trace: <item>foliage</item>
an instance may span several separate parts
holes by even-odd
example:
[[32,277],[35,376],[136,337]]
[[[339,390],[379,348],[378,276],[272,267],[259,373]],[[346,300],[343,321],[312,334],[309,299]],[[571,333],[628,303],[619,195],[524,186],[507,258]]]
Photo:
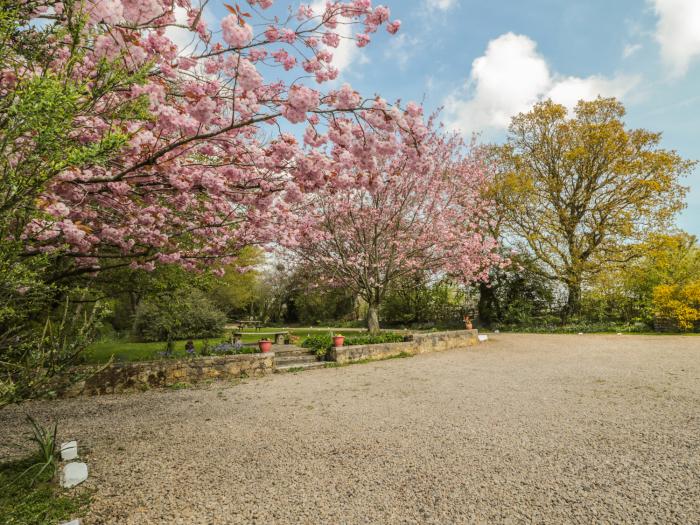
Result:
[[[330,184],[309,198],[314,228],[303,229],[301,237],[288,244],[309,269],[329,284],[347,289],[362,298],[368,304],[368,328],[373,334],[379,331],[378,310],[392,284],[416,274],[449,275],[458,282],[467,283],[487,278],[489,266],[499,262],[495,241],[487,235],[485,226],[489,201],[482,198],[487,172],[479,154],[469,150],[458,136],[444,135],[431,120],[421,131],[418,148],[413,138],[406,137],[395,147],[382,149],[363,163],[350,163],[342,156],[329,168],[335,175]],[[372,143],[382,142],[382,135],[365,131],[365,141]],[[408,105],[415,119],[421,119],[421,108]]]
[[[363,47],[381,27],[395,34],[401,24],[389,21],[389,10],[370,1],[332,2],[316,11],[305,5],[281,18],[263,13],[273,2],[249,2],[254,12],[235,11],[208,28],[201,6],[186,0],[155,0],[146,4],[123,1],[49,0],[44,2],[10,3],[0,19],[3,46],[0,55],[0,177],[4,190],[0,202],[0,238],[19,243],[22,256],[49,253],[60,260],[51,272],[62,277],[127,266],[151,269],[158,263],[177,263],[189,268],[208,268],[212,262],[232,263],[243,246],[270,241],[287,231],[285,217],[295,212],[301,194],[323,184],[322,166],[327,144],[345,149],[348,143],[340,136],[348,122],[365,122],[368,117],[385,119],[386,135],[410,133],[410,118],[378,98],[365,101],[348,86],[323,92],[312,87],[335,79],[339,72],[333,65],[334,48],[340,44],[339,25],[344,28],[343,36]],[[308,125],[306,149],[290,134],[275,130],[297,124]],[[180,46],[172,40],[175,32],[188,44]],[[354,29],[360,24],[363,32],[356,37]]]
[[303,266],[277,264],[277,266],[265,268],[261,273],[254,289],[255,298],[250,310],[251,315],[266,322],[283,323],[299,323],[308,325],[333,324],[350,319],[355,319],[357,314],[357,302],[354,294],[349,290],[326,286],[319,286],[317,277]]
[[[654,234],[633,249],[640,255],[624,267],[615,265],[603,268],[589,280],[583,294],[581,316],[595,322],[612,322],[634,324],[643,324],[650,328],[654,326],[657,315],[654,299],[654,290],[660,286],[682,287],[700,279],[700,252],[695,237],[683,232],[672,234]],[[678,329],[677,323],[670,323],[665,329]]]
[[302,341],[301,346],[303,348],[307,348],[315,351],[316,355],[319,357],[323,357],[333,346],[333,339],[331,334],[318,334],[316,335],[308,336]]
[[163,294],[150,297],[142,301],[137,308],[132,332],[143,341],[166,341],[170,350],[172,341],[176,339],[221,337],[226,321],[225,315],[199,290],[182,288],[171,294]]
[[[344,346],[362,345],[379,344],[401,342],[405,341],[405,335],[383,332],[378,334],[369,334],[346,336],[344,342]],[[333,334],[319,334],[306,337],[301,345],[304,348],[313,349],[318,357],[324,357],[333,346]]]
[[0,463],[0,523],[7,525],[53,525],[64,522],[81,515],[85,512],[90,499],[90,494],[83,491],[69,495],[59,489],[51,482],[49,473],[45,471],[32,484],[26,476],[19,476],[38,461],[34,456],[20,460]]
[[202,355],[210,355],[214,356],[221,355],[229,355],[250,354],[259,352],[258,347],[249,346],[245,346],[240,343],[234,343],[222,342],[215,346],[206,354],[202,351]]
[[679,184],[679,179],[691,170],[693,163],[683,159],[674,152],[659,148],[661,134],[639,129],[627,130],[623,121],[626,109],[614,99],[599,98],[590,102],[580,101],[570,119],[565,107],[549,101],[537,104],[531,112],[518,115],[511,120],[507,144],[494,148],[499,165],[494,184],[498,209],[503,215],[503,235],[513,237],[520,252],[532,254],[537,260],[537,269],[543,278],[561,283],[567,288],[567,301],[562,316],[578,315],[581,308],[581,290],[587,278],[610,265],[624,265],[639,255],[633,249],[647,235],[667,228],[676,212],[682,208],[686,189]]
[[255,247],[246,247],[240,253],[235,263],[225,267],[224,274],[215,281],[208,295],[215,303],[231,320],[253,314],[260,277],[258,268],[264,260],[262,251]]
[[186,295],[193,289],[199,290],[208,296],[209,292],[217,278],[210,272],[194,272],[188,271],[177,265],[162,265],[150,272],[144,270],[127,268],[115,270],[98,275],[86,281],[95,295],[108,297],[113,311],[107,319],[118,334],[130,333],[133,327],[136,311],[140,303],[145,300],[161,297],[167,297],[179,294]]
[[83,352],[96,338],[102,318],[106,313],[102,305],[77,302],[72,301],[70,297],[66,297],[63,308],[47,314],[42,328],[38,329],[32,326],[21,325],[16,327],[0,341],[0,407],[30,399],[35,399],[50,395],[91,374],[89,370],[80,372],[72,368],[81,361]]
[[596,322],[584,320],[562,324],[559,316],[554,316],[537,323],[511,325],[505,324],[495,324],[493,328],[506,332],[537,333],[557,333],[561,334],[598,333],[639,333],[646,332],[650,329],[644,324],[634,324],[610,322]]
[[[253,15],[239,9],[208,29],[203,4],[196,6],[187,0],[124,1],[48,0],[39,2],[3,2],[0,12],[0,195],[0,338],[8,326],[41,339],[43,319],[75,289],[77,280],[97,276],[108,282],[110,272],[142,269],[150,271],[161,265],[177,264],[187,269],[216,270],[222,264],[235,264],[244,246],[266,244],[289,234],[304,194],[326,184],[326,156],[354,150],[359,157],[372,152],[360,149],[360,137],[348,142],[341,134],[349,122],[367,126],[367,118],[385,119],[385,138],[413,134],[420,123],[397,107],[390,108],[380,97],[364,100],[348,86],[323,90],[311,87],[337,78],[332,55],[340,42],[339,25],[345,38],[363,47],[381,27],[394,34],[401,24],[389,21],[389,10],[370,1],[332,2],[316,11],[304,6],[282,19],[263,12],[273,3],[249,1]],[[141,298],[134,291],[116,301],[115,323],[127,327]],[[30,346],[13,344],[9,355],[2,340],[3,366],[20,366],[6,358],[22,357]],[[303,145],[288,129],[296,124],[308,127]],[[362,25],[361,37],[354,29]]]
[[46,479],[50,480],[55,476],[57,465],[57,443],[56,439],[58,423],[54,421],[53,431],[39,424],[31,416],[27,415],[27,419],[32,428],[32,432],[31,441],[36,444],[37,450],[36,456],[37,461],[31,465],[20,475],[18,479],[28,476],[30,486],[33,486],[40,479]]
[[294,316],[299,323],[311,325],[318,325],[327,324],[339,319],[346,319],[353,314],[355,303],[355,297],[348,290],[331,287],[326,287],[306,290],[297,290],[290,299],[290,315]]
[[700,328],[700,280],[681,285],[660,285],[654,288],[653,295],[653,302],[655,314],[660,318],[670,320],[677,324],[678,328],[683,331],[689,331]]
[[425,326],[430,325],[449,326],[462,325],[462,319],[470,299],[466,290],[446,280],[431,282],[423,275],[417,274],[399,280],[391,286],[387,292],[380,310],[382,319],[388,324],[395,325]]
[[483,326],[509,325],[514,326],[528,326],[546,324],[551,324],[553,319],[555,295],[550,283],[542,278],[535,268],[537,260],[524,254],[511,255],[512,262],[509,266],[493,268],[490,274],[489,282],[480,284],[480,293],[478,309],[478,319]]

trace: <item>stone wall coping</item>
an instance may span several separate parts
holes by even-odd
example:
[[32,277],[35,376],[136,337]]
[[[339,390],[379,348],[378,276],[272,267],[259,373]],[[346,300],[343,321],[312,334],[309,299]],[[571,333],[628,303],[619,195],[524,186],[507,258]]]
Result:
[[[270,358],[274,358],[275,352],[269,352],[265,353],[242,354],[213,356],[198,356],[189,358],[185,357],[175,359],[167,358],[144,361],[115,361],[108,366],[115,368],[132,367],[140,367],[149,368],[167,365],[195,365],[199,364],[206,365],[240,361],[257,360]],[[93,367],[101,365],[86,365]]]
[[403,352],[414,354],[443,350],[465,346],[472,346],[479,343],[478,336],[478,329],[422,333],[415,333],[410,341],[336,347],[332,349],[328,357],[333,361],[344,363],[364,359],[373,359],[397,355]]

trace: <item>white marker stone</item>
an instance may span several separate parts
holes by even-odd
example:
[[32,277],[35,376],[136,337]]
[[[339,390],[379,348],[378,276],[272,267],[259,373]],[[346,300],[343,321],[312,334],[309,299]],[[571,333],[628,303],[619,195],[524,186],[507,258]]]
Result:
[[65,461],[69,461],[78,458],[77,445],[77,441],[71,441],[61,444],[60,448],[62,460]]
[[68,522],[64,522],[59,525],[81,525],[81,522],[79,518],[77,518]]
[[484,342],[488,340],[488,335],[482,334],[478,335],[479,342]]
[[61,486],[65,488],[71,488],[85,481],[88,477],[88,471],[87,464],[82,462],[73,462],[67,464],[64,466],[61,478]]

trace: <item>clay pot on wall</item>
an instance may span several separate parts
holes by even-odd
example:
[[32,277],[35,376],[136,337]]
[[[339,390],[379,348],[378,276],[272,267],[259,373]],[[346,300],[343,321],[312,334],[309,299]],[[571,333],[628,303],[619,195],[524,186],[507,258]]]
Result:
[[469,330],[473,329],[473,325],[471,319],[467,316],[465,316],[463,320],[464,320],[466,329]]
[[270,340],[266,339],[261,339],[263,340],[258,341],[258,345],[261,352],[264,353],[270,352],[272,346],[272,342]]
[[344,343],[344,339],[345,339],[343,335],[335,335],[333,338],[333,346],[336,347],[342,347]]

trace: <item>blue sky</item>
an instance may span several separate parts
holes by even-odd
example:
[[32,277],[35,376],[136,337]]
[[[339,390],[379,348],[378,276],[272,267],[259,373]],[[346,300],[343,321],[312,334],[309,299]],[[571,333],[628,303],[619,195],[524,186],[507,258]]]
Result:
[[[449,126],[467,133],[481,132],[484,140],[497,141],[504,139],[503,130],[512,114],[528,109],[537,100],[548,97],[570,105],[580,98],[594,98],[597,94],[617,96],[627,105],[627,125],[663,132],[663,147],[676,150],[687,159],[700,159],[700,0],[383,0],[402,23],[401,31],[394,38],[381,31],[367,48],[357,49],[351,44],[341,51],[342,78],[364,95],[381,94],[386,100],[421,100],[429,111],[444,106],[443,119]],[[679,226],[700,236],[700,168],[684,181],[691,187],[687,208],[679,219]],[[224,11],[215,6],[213,19],[224,16]],[[277,0],[278,6],[293,3]]]

